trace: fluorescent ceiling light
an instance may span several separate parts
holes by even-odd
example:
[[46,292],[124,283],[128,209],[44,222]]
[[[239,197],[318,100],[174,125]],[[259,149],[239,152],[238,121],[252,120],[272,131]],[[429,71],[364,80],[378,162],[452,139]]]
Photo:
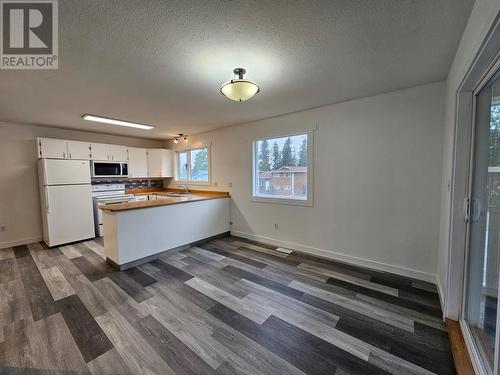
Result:
[[126,121],[115,119],[98,116],[93,115],[89,114],[85,114],[81,117],[85,120],[99,122],[114,125],[129,127],[147,130],[150,130],[154,128],[154,126],[142,124],[134,123]]

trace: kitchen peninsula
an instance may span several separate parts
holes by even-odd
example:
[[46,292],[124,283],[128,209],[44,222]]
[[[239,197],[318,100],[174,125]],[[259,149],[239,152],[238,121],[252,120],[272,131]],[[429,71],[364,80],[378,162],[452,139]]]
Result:
[[187,194],[169,191],[163,191],[154,193],[161,199],[100,206],[103,212],[105,246],[105,252],[108,262],[122,270],[139,264],[167,251],[175,251],[195,242],[226,233],[230,231],[230,198],[228,192],[197,191]]

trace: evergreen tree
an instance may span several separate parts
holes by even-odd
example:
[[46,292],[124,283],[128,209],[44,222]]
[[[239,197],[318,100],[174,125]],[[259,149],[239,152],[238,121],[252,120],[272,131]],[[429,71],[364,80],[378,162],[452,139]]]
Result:
[[298,159],[298,166],[303,166],[303,167],[307,166],[307,140],[308,139],[304,138],[300,147]]
[[279,169],[282,165],[282,160],[281,155],[278,144],[275,142],[274,141],[273,147],[272,158],[273,160],[272,169],[275,170]]
[[202,150],[198,150],[195,154],[194,163],[191,173],[192,172],[193,179],[197,179],[199,178],[198,174],[203,171],[208,171],[208,153],[207,149],[200,149]]
[[259,165],[259,171],[268,171],[271,169],[270,160],[270,152],[268,143],[266,139],[264,139],[261,143],[260,145],[260,149],[258,157]]
[[490,135],[489,156],[489,166],[500,166],[500,105],[496,105],[491,107],[490,128],[489,137]]
[[292,142],[290,136],[285,142],[282,149],[281,156],[281,166],[293,166],[295,165],[294,161],[294,157],[292,147]]

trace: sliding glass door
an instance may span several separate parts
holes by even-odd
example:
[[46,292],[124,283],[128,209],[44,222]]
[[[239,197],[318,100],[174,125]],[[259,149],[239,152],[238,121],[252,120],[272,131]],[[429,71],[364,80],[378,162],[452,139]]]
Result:
[[497,74],[475,95],[475,122],[473,154],[471,164],[470,197],[465,206],[466,213],[465,217],[469,224],[463,311],[462,318],[468,328],[473,347],[477,357],[483,364],[487,373],[496,373],[498,368],[496,359],[498,355],[497,326],[497,316],[499,273],[500,221],[500,81]]

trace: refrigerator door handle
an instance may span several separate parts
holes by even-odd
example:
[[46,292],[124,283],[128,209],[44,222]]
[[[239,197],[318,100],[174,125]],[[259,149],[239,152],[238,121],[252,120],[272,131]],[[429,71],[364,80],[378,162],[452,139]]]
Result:
[[46,165],[43,166],[44,174],[44,184],[47,185],[48,183],[47,167]]
[[51,212],[50,207],[50,205],[49,190],[47,186],[45,188],[45,199],[46,209],[49,214]]

